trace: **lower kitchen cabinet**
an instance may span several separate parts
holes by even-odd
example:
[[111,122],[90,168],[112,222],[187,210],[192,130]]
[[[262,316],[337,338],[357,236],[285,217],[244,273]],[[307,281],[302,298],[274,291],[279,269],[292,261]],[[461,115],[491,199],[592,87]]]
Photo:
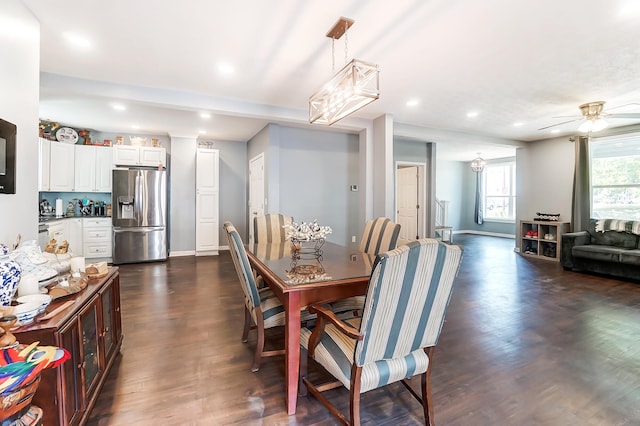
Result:
[[112,225],[110,217],[83,218],[83,256],[88,259],[97,258],[111,258],[112,254]]
[[37,341],[42,345],[63,347],[70,352],[71,358],[57,368],[43,371],[40,385],[33,399],[33,404],[43,409],[44,416],[43,425],[81,425],[85,423],[119,351],[123,341],[120,306],[120,286],[118,269],[111,267],[106,277],[90,280],[86,289],[69,298],[53,302],[47,310],[51,311],[68,300],[75,300],[74,304],[65,311],[48,320],[27,325],[14,332],[19,342],[25,345]]

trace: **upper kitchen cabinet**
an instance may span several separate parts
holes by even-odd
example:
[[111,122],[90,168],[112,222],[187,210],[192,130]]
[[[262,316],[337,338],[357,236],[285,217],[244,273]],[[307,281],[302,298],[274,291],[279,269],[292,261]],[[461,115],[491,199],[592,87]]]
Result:
[[113,148],[113,166],[133,166],[156,167],[166,167],[166,149],[162,147],[153,147],[130,145],[115,145]]
[[79,192],[111,192],[112,149],[108,147],[85,145],[75,145],[75,166],[74,191]]
[[[59,142],[51,142],[48,162],[49,164],[49,187],[48,191],[63,192],[68,192],[73,191],[74,185],[74,173],[75,145]],[[41,160],[42,164],[46,164],[48,159],[42,158]]]
[[39,191],[50,191],[50,163],[51,141],[43,138],[39,138],[39,166],[38,170],[39,174]]

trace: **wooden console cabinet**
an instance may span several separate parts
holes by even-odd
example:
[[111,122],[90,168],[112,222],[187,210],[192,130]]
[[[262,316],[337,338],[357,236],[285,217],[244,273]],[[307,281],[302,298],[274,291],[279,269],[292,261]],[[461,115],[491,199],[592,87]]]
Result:
[[75,300],[74,304],[51,319],[41,322],[36,322],[18,329],[14,333],[21,344],[29,344],[38,340],[42,346],[56,346],[66,348],[72,357],[56,369],[48,369],[43,371],[40,384],[33,400],[33,404],[43,409],[43,425],[83,425],[86,421],[109,371],[120,350],[123,338],[121,323],[119,271],[112,267],[104,278],[89,280],[87,288],[74,295],[52,302],[46,310],[51,311],[69,300]]

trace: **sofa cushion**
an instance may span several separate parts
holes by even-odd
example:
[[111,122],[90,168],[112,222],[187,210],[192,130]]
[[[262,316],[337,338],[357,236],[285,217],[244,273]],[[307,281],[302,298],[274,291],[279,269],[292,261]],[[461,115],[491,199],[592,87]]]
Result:
[[636,249],[634,250],[626,250],[620,254],[620,262],[622,263],[640,266],[640,250]]
[[596,261],[619,262],[621,253],[627,252],[627,250],[617,247],[590,244],[588,245],[574,246],[572,250],[572,256],[579,258],[584,258]]

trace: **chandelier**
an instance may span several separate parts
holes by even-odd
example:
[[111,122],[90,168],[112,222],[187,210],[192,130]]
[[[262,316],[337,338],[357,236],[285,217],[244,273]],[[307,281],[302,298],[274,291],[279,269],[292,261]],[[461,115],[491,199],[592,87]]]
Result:
[[[379,70],[378,65],[354,59],[348,63],[315,93],[309,97],[309,121],[316,124],[331,125],[375,100],[379,98]],[[348,40],[347,31],[355,21],[347,18],[341,17],[325,36],[332,38],[332,72],[335,72],[335,40],[345,35],[345,63],[347,62],[348,46]]]
[[478,153],[478,157],[471,162],[471,168],[474,172],[478,173],[482,172],[486,164],[486,161],[480,157],[480,153]]

